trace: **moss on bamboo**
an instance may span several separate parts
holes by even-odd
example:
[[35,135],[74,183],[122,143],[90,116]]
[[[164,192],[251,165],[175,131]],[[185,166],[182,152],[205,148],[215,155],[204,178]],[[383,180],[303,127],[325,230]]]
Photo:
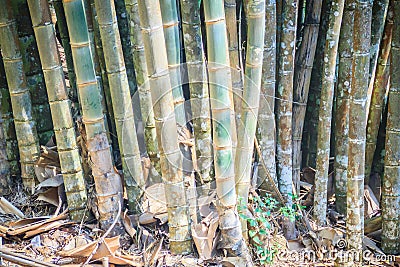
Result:
[[92,173],[94,178],[97,197],[97,204],[99,212],[99,221],[102,229],[107,229],[116,221],[116,226],[111,230],[111,235],[121,234],[124,230],[119,218],[117,217],[119,209],[121,209],[123,203],[121,178],[115,171],[112,160],[110,148],[105,130],[100,91],[97,83],[91,52],[84,8],[82,0],[65,0],[63,1],[69,34],[77,81],[77,86],[80,97],[83,119],[87,135],[87,146],[92,164]]
[[32,105],[31,98],[25,74],[23,70],[23,64],[16,27],[16,23],[12,14],[11,6],[9,1],[3,0],[0,3],[3,7],[0,12],[0,43],[2,48],[2,52],[4,64],[11,101],[14,118],[14,122],[20,155],[21,167],[21,175],[24,186],[28,192],[33,192],[35,184],[35,177],[34,164],[39,157],[40,152],[36,129],[36,125],[32,117]]

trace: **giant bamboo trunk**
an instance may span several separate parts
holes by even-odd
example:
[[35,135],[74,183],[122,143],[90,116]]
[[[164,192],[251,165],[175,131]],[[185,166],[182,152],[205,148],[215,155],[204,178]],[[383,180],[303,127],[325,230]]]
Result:
[[336,210],[342,214],[346,213],[347,176],[348,158],[348,148],[349,116],[349,95],[352,82],[353,62],[352,63],[353,47],[353,35],[354,13],[354,0],[346,0],[342,21],[339,48],[338,47],[339,58],[338,79],[336,91],[336,103],[335,126],[334,132],[335,138],[335,158],[334,167],[335,175],[334,179],[335,183],[336,206]]
[[37,0],[29,0],[28,3],[32,20],[35,36],[37,40],[38,48],[47,89],[53,122],[61,168],[63,176],[68,205],[71,217],[75,221],[80,221],[84,218],[87,198],[85,184],[83,177],[80,157],[78,148],[76,142],[74,124],[71,112],[71,107],[65,82],[63,70],[58,51],[54,28],[51,19],[51,15],[47,0],[35,1]]
[[294,77],[293,108],[293,175],[293,179],[297,194],[300,192],[300,174],[302,154],[301,149],[301,143],[308,96],[313,64],[317,43],[319,29],[322,0],[310,0],[307,4],[303,39],[295,60],[296,63]]
[[32,26],[28,5],[26,0],[13,0],[11,3],[14,13],[19,15],[15,17],[17,28],[17,33],[19,41],[21,55],[23,63],[23,68],[26,77],[27,85],[30,91],[32,104],[32,116],[35,121],[40,145],[46,144],[53,135],[53,127],[45,84],[36,42]]
[[10,176],[16,176],[20,175],[19,154],[14,122],[12,111],[10,95],[7,84],[2,55],[0,53],[0,110],[2,122],[2,127],[4,138],[6,142],[6,156],[10,166]]
[[200,3],[189,0],[180,0],[181,5],[182,27],[184,39],[185,52],[188,75],[190,94],[190,99],[192,114],[193,129],[195,142],[195,147],[197,163],[195,170],[199,173],[201,185],[207,188],[211,186],[210,182],[213,181],[212,145],[211,132],[210,106],[207,79],[207,72],[206,68],[201,26],[200,7]]
[[126,7],[130,22],[130,35],[132,46],[133,59],[135,68],[136,78],[140,102],[140,106],[143,124],[144,124],[144,136],[148,155],[153,165],[157,171],[161,173],[159,158],[155,123],[150,90],[150,85],[148,80],[147,67],[145,56],[144,45],[140,25],[137,0],[125,0]]
[[366,103],[368,95],[370,43],[372,8],[372,0],[355,0],[353,40],[353,69],[350,95],[349,114],[348,164],[347,181],[347,217],[346,224],[348,247],[354,249],[361,253],[362,247],[364,220],[364,207],[363,203],[364,195],[365,148],[366,132]]
[[[298,0],[291,0],[282,3],[282,25],[280,41],[281,45],[278,55],[277,98],[276,106],[277,120],[277,167],[279,188],[282,194],[286,199],[286,205],[291,208],[292,202],[292,198],[288,195],[293,192],[292,157],[293,146],[292,141],[292,111],[293,93],[294,63],[296,36],[297,6]],[[285,236],[290,239],[295,238],[294,223],[285,218],[284,228]]]
[[382,248],[385,253],[392,254],[400,254],[400,215],[399,211],[400,207],[400,149],[400,97],[400,85],[399,81],[400,77],[400,29],[399,25],[400,21],[400,1],[393,0],[393,16],[394,20],[391,59],[391,81],[388,99],[388,112],[386,132],[386,142],[385,151],[386,149],[384,176],[382,186],[382,213],[383,217],[382,226]]
[[[266,1],[266,6],[265,19],[266,23],[265,27],[263,65],[263,69],[260,96],[260,104],[258,118],[257,131],[256,133],[261,152],[260,156],[265,163],[269,173],[277,186],[276,167],[276,163],[275,159],[276,151],[276,137],[275,116],[274,112],[275,106],[275,84],[276,62],[276,2],[273,0],[271,1]],[[270,189],[271,187],[266,179],[267,175],[264,169],[260,167],[259,174],[262,189]]]
[[330,153],[331,127],[335,77],[337,53],[338,47],[340,30],[345,0],[332,1],[332,6],[329,14],[328,29],[325,42],[324,55],[324,61],[322,71],[321,101],[320,101],[318,130],[317,151],[314,198],[314,217],[318,225],[326,225],[327,196],[328,182],[329,159]]
[[34,163],[38,160],[40,152],[39,147],[38,138],[36,130],[36,124],[32,117],[32,102],[25,74],[23,70],[23,65],[14,17],[12,13],[11,5],[10,1],[1,0],[0,4],[3,8],[0,9],[0,43],[2,50],[4,65],[10,94],[16,133],[20,155],[21,169],[21,175],[24,186],[28,192],[32,193],[35,185],[35,178]]
[[99,216],[99,221],[102,229],[108,229],[115,221],[117,222],[110,235],[114,235],[122,233],[124,229],[117,216],[123,204],[121,179],[114,169],[111,153],[104,125],[104,119],[99,88],[97,82],[91,53],[86,19],[82,0],[63,0],[64,7],[70,39],[77,81],[78,90],[80,97],[83,119],[85,126],[87,137],[87,146],[92,164],[92,173],[95,183]]
[[143,193],[144,181],[139,148],[138,144],[128,80],[125,68],[123,55],[116,17],[114,1],[99,1],[95,0],[96,9],[106,66],[111,95],[121,157],[124,176],[124,180],[128,197],[129,206],[132,211],[139,212],[140,208],[140,199]]
[[148,78],[150,83],[154,114],[155,117],[162,176],[165,184],[165,190],[168,214],[168,222],[170,233],[170,248],[172,253],[177,254],[183,254],[190,253],[192,249],[188,216],[188,208],[184,190],[182,174],[182,157],[178,143],[177,128],[174,111],[174,104],[169,77],[168,63],[162,24],[160,5],[158,0],[142,0],[138,2],[140,20],[145,48]]
[[221,246],[229,251],[228,252],[237,256],[241,256],[249,263],[251,263],[251,259],[248,253],[246,244],[242,236],[240,220],[236,210],[237,198],[235,187],[234,161],[232,145],[232,126],[235,122],[235,118],[231,116],[233,107],[231,75],[230,70],[228,50],[228,39],[226,33],[226,28],[223,4],[223,0],[204,0],[204,9],[207,37],[208,67],[211,108],[213,120],[214,162],[217,197],[217,207],[219,215],[219,226],[221,230]]
[[385,103],[385,98],[389,81],[389,57],[391,45],[393,22],[393,12],[389,11],[387,18],[383,37],[377,61],[377,65],[374,77],[373,88],[369,110],[366,130],[367,132],[366,146],[365,163],[365,184],[368,185],[370,176],[374,154],[375,153],[379,127]]
[[179,24],[178,15],[177,4],[176,0],[160,0],[160,5],[162,16],[163,25],[164,31],[165,42],[167,51],[168,62],[168,66],[170,74],[170,81],[174,100],[175,114],[176,122],[180,125],[184,127],[186,126],[186,119],[185,108],[184,104],[185,100],[183,94],[182,86],[181,67],[181,49],[179,33]]
[[[265,1],[249,0],[246,7],[247,15],[247,45],[244,83],[242,105],[240,110],[241,114],[240,119],[240,124],[238,125],[238,145],[235,157],[235,175],[237,194],[242,200],[244,205],[247,205],[249,192],[251,181],[252,161],[254,144],[254,139],[256,131],[260,98],[255,96],[259,96],[260,92],[262,75],[264,38],[265,24]],[[245,234],[247,230],[247,220],[242,221],[242,230]],[[243,209],[241,212],[246,213]]]

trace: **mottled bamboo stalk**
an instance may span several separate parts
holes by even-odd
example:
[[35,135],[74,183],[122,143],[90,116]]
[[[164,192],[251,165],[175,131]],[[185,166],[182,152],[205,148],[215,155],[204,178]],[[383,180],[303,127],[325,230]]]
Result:
[[319,29],[322,0],[310,0],[312,1],[307,1],[305,22],[302,40],[298,53],[296,53],[294,77],[293,106],[293,122],[292,126],[293,136],[293,181],[298,195],[300,192],[300,174],[302,154],[301,149],[301,143],[308,96],[313,64],[317,43]]
[[[292,203],[292,198],[288,195],[293,192],[292,157],[293,146],[292,139],[292,110],[294,79],[294,63],[296,36],[297,8],[298,0],[291,0],[286,2],[282,2],[282,25],[280,41],[280,48],[278,56],[277,96],[276,108],[277,118],[277,168],[279,188],[286,201],[286,206],[291,207]],[[290,239],[295,238],[294,223],[289,221],[286,217],[284,225],[285,236]]]
[[335,152],[334,173],[336,203],[336,210],[342,214],[346,214],[347,175],[348,163],[349,113],[350,90],[352,82],[353,64],[352,58],[353,52],[353,35],[354,13],[354,0],[345,0],[345,6],[342,20],[342,24],[338,51],[339,55],[339,62],[336,94],[336,103],[335,126],[334,132],[335,138]]
[[28,7],[26,0],[12,0],[11,4],[14,14],[19,14],[14,18],[16,19],[17,31],[21,55],[23,63],[23,68],[26,77],[27,85],[30,91],[32,104],[32,116],[36,123],[36,127],[40,144],[45,145],[54,134],[53,127],[46,89],[37,46],[33,30]]
[[43,70],[48,95],[57,143],[57,148],[62,172],[69,210],[72,220],[79,222],[83,219],[85,214],[87,197],[85,183],[83,176],[80,156],[76,141],[74,123],[71,112],[71,107],[65,82],[63,70],[59,56],[54,27],[52,23],[50,10],[47,0],[28,0],[29,7],[33,26]]
[[345,0],[334,0],[331,9],[329,16],[327,36],[326,35],[324,54],[324,61],[322,70],[321,103],[320,101],[318,132],[317,151],[314,198],[314,217],[317,224],[322,226],[326,224],[327,199],[329,160],[330,153],[331,129],[332,113],[333,103],[336,63],[340,30]]
[[90,42],[84,8],[82,0],[65,0],[63,1],[69,34],[77,81],[77,85],[81,103],[83,119],[85,126],[87,137],[87,147],[92,165],[92,174],[95,182],[95,186],[97,197],[97,203],[99,214],[99,221],[102,229],[108,229],[116,220],[116,224],[109,234],[114,235],[121,234],[124,230],[119,218],[117,218],[119,207],[123,203],[121,177],[116,173],[114,168],[107,136],[104,125],[104,119],[102,107],[100,90],[97,83],[90,46]]
[[121,43],[115,11],[115,6],[113,1],[102,1],[95,0],[97,15],[105,60],[112,100],[116,127],[121,156],[126,190],[128,198],[129,208],[137,214],[140,210],[140,200],[143,193],[145,183],[142,169],[141,160],[134,119],[131,97],[129,89],[128,79],[125,67]]
[[368,94],[370,47],[372,11],[372,0],[355,0],[353,35],[353,67],[349,108],[349,127],[348,150],[347,194],[347,205],[346,236],[348,247],[356,250],[361,253],[364,227],[364,182],[365,160],[366,128],[366,103]]
[[[0,116],[0,195],[6,195],[11,187],[11,181],[10,177],[11,175],[10,165],[9,161],[7,157],[7,149],[6,140],[3,129],[3,125],[4,121]],[[0,110],[0,114],[1,116],[1,112]]]
[[186,117],[184,104],[185,100],[183,94],[182,86],[181,67],[181,50],[179,34],[179,22],[178,17],[177,2],[174,0],[160,0],[160,5],[162,16],[163,25],[164,31],[165,42],[167,51],[168,62],[168,66],[170,74],[170,79],[173,97],[174,98],[175,116],[177,123],[182,126],[186,126]]
[[65,57],[68,73],[69,86],[70,86],[68,95],[75,108],[79,111],[78,94],[76,84],[76,77],[74,68],[70,43],[67,25],[66,23],[65,14],[62,2],[62,0],[54,0],[53,3],[57,18],[57,26],[60,34],[62,46],[63,46]]
[[379,56],[377,60],[377,65],[374,77],[373,89],[371,99],[371,103],[369,110],[367,124],[367,129],[365,163],[365,184],[368,185],[371,172],[372,164],[376,146],[377,138],[385,100],[385,96],[387,91],[389,81],[390,69],[389,59],[391,44],[393,24],[393,12],[389,11],[387,18],[381,45],[380,46]]
[[400,254],[400,215],[399,211],[400,205],[400,148],[400,85],[399,81],[400,77],[400,29],[399,25],[400,21],[400,1],[396,0],[392,2],[393,8],[393,17],[394,21],[391,54],[391,72],[390,87],[388,99],[388,112],[386,132],[386,143],[385,148],[386,152],[385,159],[385,166],[382,187],[382,248],[385,253],[392,254]]
[[[276,163],[275,159],[276,151],[276,137],[275,116],[274,112],[275,106],[275,92],[276,56],[276,4],[275,0],[268,0],[266,3],[265,21],[264,46],[263,65],[259,109],[257,129],[256,135],[260,148],[262,158],[265,163],[269,173],[277,186]],[[258,176],[260,177],[261,187],[266,190],[271,188],[269,181],[264,179],[268,176],[263,168],[259,168]]]
[[204,187],[211,187],[210,182],[214,180],[213,163],[212,164],[213,156],[212,145],[210,105],[207,78],[204,49],[201,26],[200,7],[200,3],[189,0],[180,0],[181,6],[182,26],[186,60],[190,93],[190,98],[195,145],[197,164],[197,171],[200,177],[200,181]]
[[32,117],[32,103],[26,77],[23,68],[23,64],[14,16],[12,12],[10,1],[1,0],[0,4],[3,8],[0,11],[0,43],[2,50],[4,65],[11,101],[14,118],[14,121],[20,156],[21,168],[21,176],[25,188],[29,193],[33,193],[35,182],[35,178],[34,163],[38,160],[40,152],[38,139],[35,122]]
[[130,30],[130,35],[132,46],[133,60],[135,68],[136,78],[138,89],[142,119],[144,126],[144,136],[148,155],[152,164],[159,173],[161,173],[160,164],[160,156],[158,150],[156,131],[156,129],[152,104],[150,88],[150,84],[148,80],[147,67],[145,56],[144,45],[140,25],[137,0],[125,0],[126,9],[129,16]]
[[[246,5],[247,25],[247,47],[246,54],[245,75],[243,91],[243,99],[241,109],[241,114],[240,118],[241,122],[238,126],[238,145],[235,157],[235,177],[237,194],[243,200],[242,204],[247,205],[249,192],[251,181],[252,161],[254,145],[254,138],[256,131],[260,98],[255,96],[260,95],[261,87],[263,60],[265,23],[265,0],[248,0]],[[242,220],[242,231],[246,236],[247,230],[247,220]],[[246,210],[240,210],[241,213],[246,214]]]
[[19,162],[19,157],[18,144],[16,135],[11,103],[10,93],[9,92],[4,67],[2,55],[0,53],[0,110],[2,122],[2,127],[3,133],[6,143],[6,156],[10,166],[10,176],[19,176],[21,173]]
[[188,208],[184,188],[182,173],[182,157],[178,143],[177,128],[174,111],[174,103],[169,75],[168,64],[160,6],[159,0],[142,0],[138,2],[140,21],[145,48],[148,78],[149,79],[154,112],[160,157],[162,177],[165,184],[165,189],[168,214],[168,220],[170,235],[170,248],[172,253],[177,254],[186,254],[192,251],[190,232],[190,227],[188,217]]
[[228,42],[223,3],[223,0],[203,0],[207,37],[208,69],[211,107],[213,122],[213,140],[217,204],[217,208],[219,215],[219,225],[221,232],[221,247],[228,250],[228,253],[244,258],[247,264],[251,264],[251,258],[248,252],[246,244],[243,238],[240,220],[236,210],[237,202],[237,196],[235,188],[235,183],[234,160],[232,142],[232,125],[236,120],[232,117],[233,101],[231,92],[232,86],[228,50]]

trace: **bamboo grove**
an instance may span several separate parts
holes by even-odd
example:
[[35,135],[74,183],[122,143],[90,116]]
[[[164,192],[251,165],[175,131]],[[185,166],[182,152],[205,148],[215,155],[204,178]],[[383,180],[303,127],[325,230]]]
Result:
[[[371,188],[380,202],[382,221],[381,248],[385,253],[400,254],[400,1],[396,0],[246,0],[114,0],[0,0],[0,193],[5,196],[11,193],[15,184],[22,183],[28,195],[33,194],[37,183],[35,168],[43,146],[54,136],[71,220],[80,221],[93,217],[85,207],[92,196],[87,191],[94,184],[97,209],[96,218],[104,231],[112,227],[111,236],[125,232],[120,213],[127,208],[130,214],[140,215],[142,201],[155,176],[159,176],[165,190],[169,235],[169,248],[173,254],[189,254],[193,252],[192,228],[201,218],[197,199],[203,196],[214,198],[219,217],[219,248],[243,259],[247,266],[252,266],[252,225],[245,219],[254,216],[253,195],[269,193],[288,209],[295,210],[297,220],[302,221],[306,215],[299,206],[305,168],[315,171],[312,212],[316,228],[326,226],[330,186],[334,191],[335,210],[346,217],[346,238],[349,249],[362,250],[366,214],[364,204],[365,189]],[[283,216],[280,223],[286,239],[296,239],[299,234],[295,221]]]

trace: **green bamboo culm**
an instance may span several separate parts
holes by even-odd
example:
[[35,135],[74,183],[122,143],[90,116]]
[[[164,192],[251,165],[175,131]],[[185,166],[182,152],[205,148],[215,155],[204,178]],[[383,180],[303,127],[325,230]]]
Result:
[[219,226],[221,230],[221,237],[223,246],[231,254],[242,257],[251,267],[251,258],[248,251],[247,246],[243,238],[240,220],[236,210],[237,202],[237,196],[235,186],[234,159],[232,144],[232,125],[236,122],[232,114],[233,109],[232,88],[228,49],[228,42],[225,19],[223,0],[203,0],[206,27],[207,41],[209,82],[211,107],[213,122],[213,140],[217,204],[217,208],[219,215]]
[[384,107],[385,103],[385,95],[386,97],[389,82],[390,70],[389,56],[391,49],[392,32],[393,26],[393,12],[389,10],[387,17],[381,44],[374,77],[373,88],[369,110],[366,130],[367,130],[366,150],[365,159],[365,184],[368,185],[373,163],[373,160],[377,144],[378,133]]
[[[3,125],[4,121],[0,116],[0,195],[6,195],[11,187],[11,175],[10,164],[7,157],[7,148],[6,141],[3,129]],[[0,114],[1,116],[1,111]]]
[[186,126],[186,119],[185,108],[184,104],[185,100],[183,94],[182,86],[181,67],[181,55],[180,57],[181,50],[179,32],[179,25],[177,5],[177,1],[165,0],[160,0],[160,5],[162,16],[164,31],[165,42],[167,51],[168,62],[168,66],[170,74],[170,78],[173,96],[174,97],[175,115],[177,123],[182,126]]
[[11,5],[14,13],[19,15],[15,17],[16,21],[16,25],[20,48],[27,85],[31,93],[32,109],[32,116],[35,121],[40,145],[45,145],[54,134],[53,127],[46,89],[37,46],[30,17],[28,5],[26,0],[12,0]]
[[74,68],[73,63],[72,55],[68,30],[66,22],[64,9],[63,7],[62,0],[54,0],[53,3],[57,18],[57,25],[60,35],[61,41],[64,51],[68,74],[69,86],[69,90],[68,95],[70,99],[75,110],[79,110],[79,106],[77,89],[76,84],[76,77]]
[[353,64],[352,60],[353,50],[353,35],[354,13],[354,0],[346,0],[342,21],[338,51],[339,57],[339,62],[337,84],[335,95],[336,95],[336,106],[334,136],[335,134],[335,150],[334,173],[336,203],[335,203],[337,211],[342,214],[346,214],[347,175],[348,167],[348,152],[349,112],[350,90],[352,81],[351,77],[353,72]]
[[[254,96],[260,95],[261,82],[262,78],[264,43],[265,19],[265,0],[249,0],[246,5],[247,27],[247,47],[246,54],[245,75],[241,110],[240,123],[238,126],[238,144],[235,159],[235,177],[237,194],[243,202],[242,204],[247,206],[251,180],[252,162],[254,143],[254,138],[256,131],[260,98]],[[247,220],[242,219],[242,230],[244,237],[247,232]],[[246,210],[240,210],[241,213],[246,214]]]
[[198,173],[200,177],[200,181],[204,189],[209,189],[214,178],[213,165],[212,161],[213,157],[211,133],[210,105],[207,78],[207,71],[205,63],[205,56],[201,25],[201,19],[200,12],[201,6],[199,2],[188,0],[180,0],[181,6],[182,26],[186,60],[190,93],[190,98],[195,146],[197,165],[195,169]]
[[58,51],[54,27],[52,23],[50,9],[47,0],[35,1],[37,0],[28,0],[29,7],[34,31],[36,37],[49,100],[57,144],[58,153],[61,167],[70,215],[72,220],[79,222],[83,219],[85,214],[87,197],[78,148],[76,142],[74,123],[71,112],[71,106],[65,82],[63,70]]
[[130,35],[132,46],[133,59],[134,63],[140,104],[141,113],[144,126],[144,136],[148,155],[152,164],[157,172],[161,173],[160,160],[160,156],[158,150],[156,129],[150,89],[150,85],[148,80],[147,67],[145,56],[144,45],[141,31],[139,13],[137,0],[125,0],[125,3],[129,19],[130,27]]
[[139,14],[143,40],[146,55],[147,71],[151,92],[157,134],[158,146],[160,154],[161,172],[165,186],[165,190],[168,214],[168,221],[170,237],[170,249],[173,254],[189,254],[192,250],[192,243],[190,233],[189,216],[182,175],[182,157],[178,143],[177,128],[174,111],[174,103],[169,75],[168,62],[161,15],[160,4],[158,0],[142,0],[138,2]]
[[322,73],[321,99],[319,111],[319,120],[317,148],[314,202],[314,217],[318,225],[322,226],[326,224],[327,198],[329,161],[330,151],[332,113],[334,94],[336,63],[339,39],[340,29],[342,19],[345,0],[334,0],[332,4],[329,16],[327,36],[325,41],[324,58]]
[[400,207],[400,190],[399,186],[400,182],[400,131],[400,85],[399,81],[400,77],[400,29],[399,25],[400,21],[400,1],[396,0],[392,1],[393,9],[393,17],[394,21],[391,54],[390,88],[388,98],[388,112],[386,132],[385,159],[385,164],[383,181],[382,186],[382,214],[383,218],[382,225],[382,248],[385,253],[396,255],[400,253],[400,215],[398,211]]
[[11,103],[10,92],[9,93],[4,67],[2,55],[0,53],[0,110],[2,122],[2,127],[4,138],[6,142],[6,156],[10,166],[10,175],[14,177],[20,175],[21,173],[19,162],[19,157],[18,144],[16,135]]
[[77,81],[77,86],[80,97],[83,119],[85,126],[87,137],[87,146],[92,164],[92,174],[94,179],[97,198],[97,204],[99,212],[99,221],[102,229],[109,229],[115,220],[117,223],[109,235],[117,235],[123,233],[124,229],[120,221],[117,217],[118,211],[122,206],[123,202],[122,192],[123,190],[120,176],[115,172],[111,155],[110,147],[104,125],[104,119],[102,107],[100,90],[97,83],[91,52],[84,8],[82,0],[65,0],[63,1],[69,34]]
[[96,9],[106,66],[112,101],[116,127],[123,168],[124,180],[128,197],[129,208],[136,213],[140,213],[140,200],[143,193],[145,183],[144,181],[139,148],[138,144],[128,80],[125,67],[121,43],[116,18],[114,2],[112,1],[95,0]]
[[367,113],[366,106],[368,95],[370,48],[372,5],[372,0],[356,0],[354,9],[353,52],[353,69],[350,95],[349,114],[348,163],[347,180],[347,201],[346,238],[349,249],[354,249],[358,252],[362,253],[362,245],[364,225],[364,207],[363,203],[364,197],[364,177],[365,165],[366,117]]
[[40,152],[38,138],[36,128],[36,124],[32,117],[32,102],[25,74],[23,70],[23,64],[16,28],[16,23],[12,13],[11,5],[10,1],[1,0],[0,4],[3,8],[0,11],[0,42],[8,86],[10,94],[13,113],[14,117],[14,121],[20,156],[21,168],[21,175],[23,184],[28,193],[33,193],[35,182],[35,171],[34,164],[39,158]]

